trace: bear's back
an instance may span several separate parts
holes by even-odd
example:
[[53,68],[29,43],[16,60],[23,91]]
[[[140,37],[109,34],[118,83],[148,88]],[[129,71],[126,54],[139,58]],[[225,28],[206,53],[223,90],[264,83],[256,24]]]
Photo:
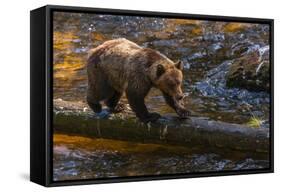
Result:
[[102,57],[105,55],[107,55],[107,57],[114,56],[119,56],[119,57],[123,55],[126,56],[131,53],[132,50],[137,50],[141,49],[141,47],[134,43],[124,38],[119,38],[121,39],[116,39],[107,41],[95,48],[90,50],[89,52],[88,59],[88,63],[97,63],[101,61],[101,57]]
[[122,38],[120,39],[116,39],[107,41],[95,48],[90,51],[89,54],[87,68],[88,74],[94,72],[92,71],[97,71],[105,75],[109,82],[113,87],[119,87],[118,89],[124,88],[124,86],[128,80],[128,77],[131,71],[131,70],[135,70],[130,60],[135,54],[137,52],[142,50],[142,48],[136,44],[126,39]]
[[128,68],[130,58],[134,56],[134,54],[141,50],[142,50],[142,48],[136,44],[124,38],[119,38],[121,39],[116,39],[107,41],[97,47],[93,49],[89,52],[88,63],[88,69],[95,68],[99,68],[105,71],[116,71],[118,70],[124,72],[125,69]]
[[[135,78],[144,80],[148,76],[155,76],[155,64],[161,64],[167,68],[169,66],[173,66],[173,62],[164,55],[155,50],[148,48],[143,48],[136,44],[126,39],[122,38],[120,39],[110,40],[105,42],[99,46],[91,50],[89,56],[87,68],[88,74],[94,71],[101,73],[106,77],[111,86],[116,88],[121,89],[125,88],[127,83]],[[150,70],[146,69],[150,68]]]

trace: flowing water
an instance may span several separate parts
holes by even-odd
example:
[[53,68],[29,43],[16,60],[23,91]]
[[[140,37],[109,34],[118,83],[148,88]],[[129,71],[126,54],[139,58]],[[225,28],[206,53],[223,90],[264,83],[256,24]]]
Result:
[[[54,12],[54,32],[53,36],[54,48],[54,99],[60,98],[67,101],[80,101],[85,102],[85,98],[87,86],[87,78],[85,65],[88,50],[99,45],[104,41],[116,38],[126,38],[144,47],[149,47],[159,51],[175,61],[181,60],[185,63],[183,91],[187,94],[186,106],[192,111],[192,115],[227,122],[239,124],[247,124],[253,116],[261,119],[261,128],[269,129],[269,111],[270,95],[265,92],[252,92],[239,88],[230,89],[225,86],[225,75],[228,69],[228,65],[241,55],[255,50],[262,51],[268,47],[269,41],[269,26],[260,24],[212,22],[206,21],[141,17],[119,16],[67,13],[58,13]],[[54,176],[55,180],[134,175],[145,175],[169,173],[247,169],[268,167],[268,157],[245,154],[241,155],[219,154],[215,151],[209,151],[200,149],[189,149],[172,146],[165,146],[124,142],[110,140],[92,139],[88,146],[80,144],[74,138],[66,136],[54,141]],[[146,99],[148,109],[165,115],[175,113],[165,103],[163,98],[158,90],[152,89]],[[121,99],[127,103],[125,96]],[[111,148],[116,145],[120,148]]]
[[143,144],[132,142],[128,142],[104,139],[93,139],[77,136],[72,136],[57,134],[54,137],[55,145],[53,150],[54,154],[54,171],[53,180],[60,180],[86,179],[97,178],[117,177],[128,176],[142,176],[168,174],[193,173],[204,172],[213,172],[227,170],[236,170],[259,169],[265,168],[269,166],[268,161],[263,159],[269,158],[264,154],[257,154],[233,151],[218,151],[217,149],[207,148],[203,149],[199,147],[187,148],[187,147],[153,144]]

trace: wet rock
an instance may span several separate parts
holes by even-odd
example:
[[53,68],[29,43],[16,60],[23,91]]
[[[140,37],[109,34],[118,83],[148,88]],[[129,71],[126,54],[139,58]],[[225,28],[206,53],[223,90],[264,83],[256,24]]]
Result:
[[[252,52],[248,54],[247,54],[240,58],[235,60],[234,61],[229,70],[226,77],[227,78],[226,83],[227,86],[233,88],[233,87],[244,88],[251,91],[269,91],[270,87],[270,76],[269,78],[270,73],[270,69],[269,62],[268,58],[264,58],[259,52]],[[260,52],[264,52],[263,50]]]
[[248,52],[250,50],[259,45],[252,43],[254,42],[251,42],[246,39],[247,40],[241,41],[239,41],[231,46],[230,51],[230,55],[233,57],[239,57],[243,55],[243,54]]
[[210,32],[208,33],[207,33],[204,35],[202,40],[204,41],[219,42],[225,40],[225,34],[221,33],[218,33],[214,34]]
[[[267,119],[268,118],[267,114],[269,114],[269,106],[270,102],[269,98],[270,98],[269,94],[263,91],[258,92],[254,91],[250,91],[244,88],[228,87],[226,84],[227,79],[227,75],[231,67],[235,61],[235,59],[225,61],[216,67],[211,70],[207,72],[206,77],[202,81],[196,82],[194,87],[196,91],[198,91],[200,95],[209,100],[214,98],[219,106],[218,110],[227,111],[245,116],[249,118],[253,115],[252,111],[260,111],[263,115],[258,116],[263,119]],[[248,106],[242,110],[244,111],[240,111],[240,106]],[[269,127],[268,121],[264,125],[265,127]],[[249,108],[247,107],[252,106]]]

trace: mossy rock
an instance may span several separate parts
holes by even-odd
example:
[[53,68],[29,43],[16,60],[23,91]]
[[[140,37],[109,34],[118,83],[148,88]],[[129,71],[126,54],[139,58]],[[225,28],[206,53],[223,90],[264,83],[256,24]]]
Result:
[[261,59],[261,58],[258,52],[253,52],[251,53],[243,56],[235,60],[234,61],[229,70],[226,76],[226,85],[231,88],[244,88],[251,91],[266,91],[268,92],[270,88],[270,67],[269,60],[267,59]]

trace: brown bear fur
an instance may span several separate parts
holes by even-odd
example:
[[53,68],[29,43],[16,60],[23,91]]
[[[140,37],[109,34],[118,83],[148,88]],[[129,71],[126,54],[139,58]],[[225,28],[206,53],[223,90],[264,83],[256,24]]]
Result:
[[187,117],[188,113],[181,103],[183,96],[181,86],[183,77],[182,72],[183,66],[182,62],[175,63],[165,56],[157,51],[147,48],[143,48],[124,38],[106,41],[101,45],[91,50],[89,55],[87,67],[88,79],[87,101],[92,110],[97,113],[101,112],[102,108],[100,102],[105,100],[105,104],[113,111],[117,112],[122,109],[122,105],[118,103],[123,93],[125,92],[129,103],[132,109],[140,120],[144,122],[155,121],[161,116],[156,113],[149,113],[145,105],[144,100],[152,86],[161,90],[168,105],[174,109],[180,117]]

